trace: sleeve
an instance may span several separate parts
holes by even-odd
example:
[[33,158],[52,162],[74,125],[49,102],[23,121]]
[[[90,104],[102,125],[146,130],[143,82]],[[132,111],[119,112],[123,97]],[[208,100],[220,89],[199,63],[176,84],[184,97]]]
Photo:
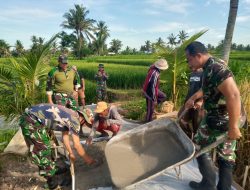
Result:
[[52,95],[53,94],[53,90],[55,81],[54,76],[55,71],[53,70],[51,70],[48,74],[46,86],[46,94],[48,95]]
[[110,111],[111,112],[110,115],[112,118],[113,119],[108,119],[107,121],[107,125],[109,126],[113,124],[115,124],[122,125],[123,121],[122,123],[122,118],[120,114],[118,112],[116,107],[112,107]]
[[158,85],[159,73],[158,73],[155,71],[152,75],[151,81],[150,81],[152,84],[152,89],[151,87],[152,93],[152,100],[155,101],[157,100],[158,89]]
[[213,74],[210,80],[216,87],[218,86],[224,81],[228,78],[233,76],[232,72],[228,69],[226,65],[220,64],[214,64],[212,68],[213,71],[212,72]]
[[107,73],[105,71],[103,74],[103,80],[107,80],[109,77]]

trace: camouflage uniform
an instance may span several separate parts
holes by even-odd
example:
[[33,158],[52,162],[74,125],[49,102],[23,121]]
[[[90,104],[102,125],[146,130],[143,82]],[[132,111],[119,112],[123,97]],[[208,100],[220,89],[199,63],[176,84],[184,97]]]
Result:
[[107,88],[106,81],[108,78],[107,74],[104,72],[105,73],[101,75],[97,74],[96,73],[95,78],[97,82],[97,86],[96,90],[97,96],[97,101],[102,101],[106,99],[107,92]]
[[50,142],[50,138],[48,134],[49,130],[62,131],[71,131],[76,134],[80,133],[79,132],[80,126],[78,113],[74,111],[59,105],[44,104],[40,104],[25,110],[25,113],[20,117],[19,124],[22,130],[23,135],[31,154],[32,162],[38,166],[40,175],[45,177],[49,177],[54,175],[57,170],[55,163],[52,159],[52,152]]
[[[204,72],[202,89],[204,94],[204,107],[207,111],[206,115],[203,119],[194,138],[195,142],[203,147],[216,141],[216,137],[223,135],[227,135],[228,127],[229,116],[227,111],[225,98],[222,93],[218,90],[218,86],[229,77],[233,77],[232,73],[223,62],[218,61],[213,58],[209,58],[209,59],[203,68]],[[236,140],[228,140],[224,143],[220,144],[217,148],[218,153],[219,157],[230,162],[235,162],[236,157],[235,153],[236,147]]]
[[53,100],[56,104],[63,105],[68,108],[70,108],[74,110],[78,110],[77,102],[73,96],[73,92],[75,88],[76,92],[80,86],[80,78],[78,72],[73,69],[72,67],[68,67],[66,71],[64,71],[58,66],[56,67],[55,67],[48,73],[47,86],[46,88],[47,94],[53,94]]

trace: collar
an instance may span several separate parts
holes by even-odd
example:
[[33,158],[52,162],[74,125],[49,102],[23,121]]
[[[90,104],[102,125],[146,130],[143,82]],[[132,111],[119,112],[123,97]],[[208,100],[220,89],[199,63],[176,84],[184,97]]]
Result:
[[208,66],[209,65],[214,63],[214,58],[213,57],[209,57],[207,61],[203,66],[203,70],[205,70]]

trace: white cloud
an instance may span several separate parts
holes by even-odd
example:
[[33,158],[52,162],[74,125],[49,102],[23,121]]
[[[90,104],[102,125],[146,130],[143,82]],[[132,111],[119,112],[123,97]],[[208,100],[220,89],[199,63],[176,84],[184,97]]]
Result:
[[43,10],[35,8],[11,8],[13,9],[3,10],[0,13],[0,17],[3,17],[7,19],[16,19],[18,20],[26,18],[29,19],[41,19],[46,18],[44,19],[55,17],[59,15],[59,14],[47,10]]
[[127,33],[131,34],[131,33],[135,34],[139,32],[136,30],[136,29],[122,25],[117,24],[117,25],[112,24],[109,26],[109,30],[113,32],[123,33]]
[[[186,14],[189,12],[189,9],[191,5],[189,1],[185,0],[147,0],[146,3],[150,4],[150,6],[154,7],[154,8],[170,12]],[[163,11],[162,13],[164,13]]]
[[151,25],[153,26],[149,28],[151,29],[149,29],[144,32],[155,33],[159,33],[168,32],[172,31],[171,32],[176,30],[185,28],[185,24],[184,23],[174,22],[166,22],[164,23],[160,23],[155,25]]
[[250,16],[238,16],[236,19],[237,22],[242,22],[240,23],[245,22],[249,22],[250,20]]

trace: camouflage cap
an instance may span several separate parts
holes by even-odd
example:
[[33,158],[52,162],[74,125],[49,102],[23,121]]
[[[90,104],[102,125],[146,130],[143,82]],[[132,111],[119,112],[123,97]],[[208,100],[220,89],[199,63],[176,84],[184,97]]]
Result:
[[98,68],[104,68],[104,64],[100,64],[99,63]]
[[58,62],[63,64],[67,64],[68,62],[68,60],[66,56],[64,55],[60,55],[58,58]]
[[82,113],[82,115],[86,121],[87,123],[92,124],[93,117],[93,113],[91,109],[87,108],[86,108],[82,110],[77,110],[81,115]]

